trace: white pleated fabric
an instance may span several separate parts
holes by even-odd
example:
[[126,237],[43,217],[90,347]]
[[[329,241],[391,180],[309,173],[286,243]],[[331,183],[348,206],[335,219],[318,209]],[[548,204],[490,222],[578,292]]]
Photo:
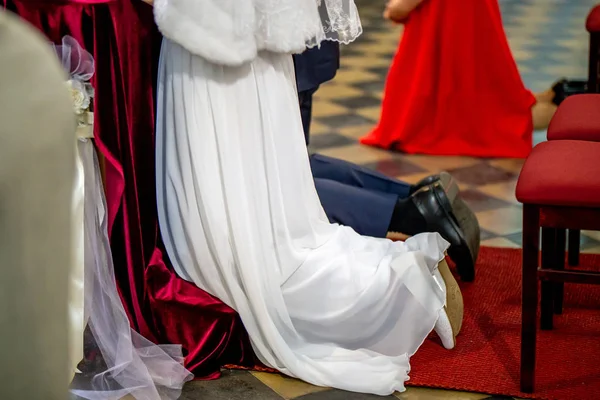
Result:
[[157,126],[157,190],[160,226],[169,256],[178,274],[219,298],[239,312],[257,354],[263,362],[289,375],[317,385],[334,387],[346,390],[384,395],[403,390],[409,369],[409,360],[432,329],[445,302],[445,287],[437,284],[433,275],[449,244],[436,234],[420,234],[403,243],[360,236],[351,229],[329,223],[317,196],[312,177],[300,117],[291,55],[261,52],[253,62],[237,67],[217,65],[190,53],[178,44],[164,40],[159,75]]

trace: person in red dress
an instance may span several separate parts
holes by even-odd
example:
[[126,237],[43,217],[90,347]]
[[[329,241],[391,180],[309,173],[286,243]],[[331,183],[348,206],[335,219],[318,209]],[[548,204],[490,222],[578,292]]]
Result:
[[498,0],[390,0],[383,16],[392,21],[405,24],[403,36],[388,75],[384,94],[380,122],[370,133],[361,139],[361,143],[412,154],[450,155],[523,158],[531,152],[533,127],[532,108],[536,103],[536,97],[524,86],[511,53],[503,27]]

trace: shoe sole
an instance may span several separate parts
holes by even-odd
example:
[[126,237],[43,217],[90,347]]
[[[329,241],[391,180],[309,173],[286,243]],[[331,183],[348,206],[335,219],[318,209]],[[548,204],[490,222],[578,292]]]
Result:
[[480,228],[476,216],[459,195],[460,190],[452,175],[445,171],[441,171],[439,181],[444,189],[447,198],[451,206],[446,203],[443,205],[448,208],[446,211],[451,214],[461,230],[463,232],[472,257],[473,262],[475,265],[478,258],[480,243]]
[[459,189],[458,185],[454,179],[451,174],[443,170],[439,175],[440,177],[439,181],[443,187],[450,204],[453,204],[456,199],[458,199]]
[[439,263],[438,268],[446,287],[446,303],[445,310],[453,332],[454,340],[454,346],[456,346],[456,339],[462,328],[464,313],[464,303],[461,290],[456,280],[450,270],[446,261],[443,260]]
[[459,226],[465,235],[466,240],[474,262],[476,264],[480,248],[480,242],[481,238],[480,227],[476,216],[464,201],[462,198],[458,197],[452,204],[453,214],[455,217]]
[[466,282],[472,282],[475,278],[475,264],[473,256],[469,248],[466,238],[453,213],[452,205],[447,198],[438,195],[438,192],[434,192],[435,197],[441,205],[446,217],[449,221],[457,236],[459,236],[461,241],[460,245],[451,246],[448,250],[448,254],[455,263],[459,274],[462,280]]
[[[475,278],[475,261],[478,257],[480,241],[480,230],[479,225],[475,216],[470,209],[461,198],[455,195],[453,205],[448,200],[435,194],[444,211],[445,216],[450,222],[457,235],[461,238],[461,244],[458,246],[451,246],[448,250],[448,254],[455,263],[461,279],[466,282],[472,282]],[[404,241],[413,236],[399,232],[389,231],[386,237],[393,241]],[[458,214],[458,219],[455,214]]]

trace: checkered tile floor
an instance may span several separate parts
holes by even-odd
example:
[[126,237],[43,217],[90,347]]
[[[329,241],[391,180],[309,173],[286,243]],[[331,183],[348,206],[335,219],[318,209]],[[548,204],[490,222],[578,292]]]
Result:
[[[358,145],[357,139],[368,131],[379,118],[379,108],[386,73],[397,46],[402,29],[383,22],[381,15],[384,1],[358,0],[365,32],[359,40],[343,50],[342,68],[335,80],[323,86],[315,97],[311,150],[373,168],[410,183],[441,170],[450,171],[458,181],[464,198],[477,214],[482,228],[482,245],[510,247],[519,247],[521,242],[521,209],[514,196],[515,183],[523,162],[517,160],[503,159],[491,160],[456,157],[408,156]],[[544,90],[560,77],[586,78],[588,38],[584,28],[585,16],[596,0],[500,0],[506,30],[513,52],[526,85],[534,91]],[[246,399],[267,400],[293,399],[312,400],[364,400],[381,398],[315,387],[299,381],[272,374],[226,371],[220,380],[205,382],[194,382],[186,387],[183,399],[238,400]],[[426,389],[411,388],[405,393],[386,397],[413,400],[460,399],[465,400],[491,398],[485,395]],[[582,236],[582,248],[588,252],[600,252],[600,233],[585,232]],[[545,132],[536,132],[535,142],[544,140]]]
[[[315,97],[311,142],[311,151],[343,159],[375,169],[409,183],[414,183],[426,176],[445,170],[451,172],[459,182],[464,198],[477,214],[482,228],[482,246],[520,247],[521,243],[521,208],[514,196],[516,181],[523,161],[506,159],[490,160],[461,157],[441,157],[405,155],[363,146],[357,143],[357,139],[367,133],[379,118],[379,105],[388,68],[398,44],[401,28],[392,26],[381,19],[381,7],[377,2],[359,1],[365,34],[353,44],[343,49],[342,68],[337,77],[319,90]],[[585,79],[587,73],[588,35],[584,28],[585,16],[596,0],[500,0],[506,32],[525,84],[534,91],[545,90],[561,77]],[[585,232],[582,236],[582,250],[588,252],[600,252],[600,234],[596,232]],[[545,140],[546,131],[539,131],[534,134],[536,143]]]

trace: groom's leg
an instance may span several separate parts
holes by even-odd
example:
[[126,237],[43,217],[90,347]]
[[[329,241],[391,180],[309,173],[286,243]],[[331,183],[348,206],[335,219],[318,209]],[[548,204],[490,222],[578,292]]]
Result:
[[336,181],[348,185],[372,191],[381,192],[395,195],[400,198],[407,198],[410,194],[411,185],[386,176],[378,172],[374,171],[368,169],[349,162],[317,154],[312,154],[310,158],[311,169],[314,177]]
[[348,185],[332,180],[315,178],[315,185],[321,202],[330,222],[352,227],[358,234],[375,237],[385,237],[398,200],[398,195],[368,190]]
[[[437,181],[442,190],[435,193],[431,190],[417,192],[417,198],[410,197],[412,186],[376,172],[345,161],[320,155],[310,155],[310,162],[316,188],[323,207],[330,221],[351,227],[361,234],[376,237],[386,237],[389,231],[410,234],[431,231],[438,232],[451,243],[450,254],[452,258],[459,266],[459,272],[464,280],[471,281],[474,277],[474,264],[477,258],[479,246],[479,226],[476,217],[461,199],[457,199],[458,208],[454,209],[443,182]],[[307,139],[310,122],[304,126]],[[448,200],[443,203],[442,198]]]

